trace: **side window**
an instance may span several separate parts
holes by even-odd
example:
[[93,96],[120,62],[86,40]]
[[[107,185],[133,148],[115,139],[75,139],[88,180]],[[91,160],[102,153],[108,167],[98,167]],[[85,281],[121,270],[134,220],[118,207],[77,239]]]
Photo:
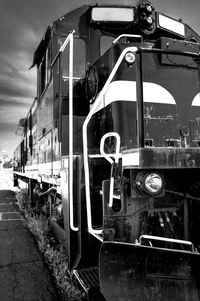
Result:
[[51,44],[50,44],[46,51],[45,56],[44,56],[40,66],[39,73],[40,71],[40,94],[41,96],[49,82],[50,82],[51,78],[51,69],[49,68],[51,61]]
[[116,37],[106,36],[102,36],[100,40],[100,54],[102,55],[112,46],[112,42],[114,41]]
[[43,93],[46,85],[46,55],[43,59],[43,60],[40,67],[40,96]]
[[[76,80],[83,78],[85,75],[85,42],[81,39],[75,37],[74,39],[73,56],[73,75],[74,79],[78,79]],[[69,76],[69,44],[68,44],[63,53],[63,63],[62,68],[63,66],[63,78],[64,80],[68,80]],[[67,37],[61,37],[60,42],[60,46],[62,45],[66,38]]]

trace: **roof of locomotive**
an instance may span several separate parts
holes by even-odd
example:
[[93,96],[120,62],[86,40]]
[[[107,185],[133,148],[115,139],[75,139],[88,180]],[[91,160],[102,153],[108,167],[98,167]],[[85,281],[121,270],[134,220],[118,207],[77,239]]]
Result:
[[[54,21],[52,25],[48,26],[46,31],[34,54],[32,67],[36,65],[39,66],[45,53],[49,43],[52,33],[56,33],[60,35],[68,33],[75,29],[76,35],[80,37],[85,34],[84,29],[83,31],[84,25],[88,27],[87,13],[94,7],[119,7],[123,8],[124,7],[128,7],[133,8],[137,6],[123,5],[85,5],[71,11],[62,16],[55,21]],[[182,37],[182,39],[189,40],[195,42],[200,43],[200,36],[192,29],[187,25],[183,23],[185,26],[185,38]],[[165,37],[165,31],[160,29],[163,32],[158,35],[160,36],[163,34]],[[138,4],[143,1],[150,1],[148,0],[139,0]],[[157,38],[156,34],[151,37],[155,39]],[[181,37],[176,37],[179,39]],[[168,35],[169,37],[169,32]]]
[[81,29],[79,26],[80,25],[80,21],[81,17],[93,6],[85,5],[78,8],[67,13],[59,18],[55,21],[53,22],[53,26],[52,26],[54,31],[62,32],[63,29],[66,33],[66,31],[70,31],[75,30],[78,35]]
[[54,20],[53,24],[48,26],[46,31],[36,50],[35,51],[33,59],[33,63],[31,67],[29,68],[31,68],[36,65],[38,66],[40,63],[44,55],[50,39],[51,37],[52,32],[65,33],[65,34],[73,30],[75,30],[78,36],[80,33],[80,18],[88,11],[91,6],[87,5],[84,5],[62,16],[55,21]]

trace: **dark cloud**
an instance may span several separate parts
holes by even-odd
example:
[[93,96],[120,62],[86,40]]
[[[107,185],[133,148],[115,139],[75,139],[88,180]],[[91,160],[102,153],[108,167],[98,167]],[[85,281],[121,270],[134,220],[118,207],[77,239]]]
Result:
[[29,102],[27,105],[22,98],[21,102],[20,100],[12,99],[7,100],[5,96],[5,98],[1,98],[0,96],[0,111],[1,111],[3,107],[9,107],[10,110],[10,107],[18,107],[23,106],[21,107],[26,107],[28,108],[29,106]]
[[26,85],[19,81],[18,84],[13,84],[11,87],[10,84],[13,79],[5,79],[5,82],[3,79],[2,82],[0,84],[0,94],[2,94],[9,97],[10,96],[18,96],[18,98],[25,98],[25,97],[29,98],[30,96],[30,87],[27,87]]
[[3,132],[7,134],[9,134],[12,130],[12,132],[16,132],[15,131],[17,127],[17,125],[13,124],[13,122],[5,120],[3,124],[1,126],[1,130],[5,131]]

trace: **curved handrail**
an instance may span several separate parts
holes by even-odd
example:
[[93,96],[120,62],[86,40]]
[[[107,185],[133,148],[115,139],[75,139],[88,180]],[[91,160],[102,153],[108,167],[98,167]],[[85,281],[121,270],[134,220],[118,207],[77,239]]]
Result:
[[140,37],[142,43],[143,41],[143,37],[140,35],[126,34],[122,34],[118,36],[112,43],[112,44],[116,44],[119,40],[120,39],[124,37],[137,38],[139,39]]
[[141,235],[139,238],[138,244],[141,245],[142,245],[142,239],[151,240],[161,241],[166,242],[172,243],[183,244],[191,247],[191,251],[194,252],[194,246],[192,242],[184,240],[175,239],[163,237],[148,235]]
[[[114,163],[118,164],[120,155],[120,137],[118,133],[114,132],[108,132],[110,133],[106,133],[102,138],[100,144],[100,152],[103,157],[108,161],[109,161],[112,166]],[[110,155],[115,158],[114,159],[113,161],[110,156],[106,153],[104,151],[105,140],[110,137],[115,137],[116,139],[116,146],[115,153]],[[113,199],[114,181],[114,177],[115,176],[111,175],[110,182],[109,203],[108,206],[111,207],[113,206]]]
[[86,203],[88,229],[88,231],[92,234],[101,234],[103,230],[99,230],[93,229],[92,223],[91,210],[90,190],[89,175],[88,153],[87,127],[89,122],[96,109],[99,105],[102,100],[103,96],[107,90],[109,86],[109,85],[117,71],[126,53],[130,51],[135,52],[139,49],[136,47],[128,47],[123,50],[118,59],[106,82],[103,88],[100,92],[96,99],[92,107],[83,124],[83,155],[84,159],[85,179]]

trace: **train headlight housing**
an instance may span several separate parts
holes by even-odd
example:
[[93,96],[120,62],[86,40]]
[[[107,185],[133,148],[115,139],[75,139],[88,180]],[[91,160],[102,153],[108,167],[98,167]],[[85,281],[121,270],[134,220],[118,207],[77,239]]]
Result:
[[125,54],[125,59],[128,64],[133,64],[135,61],[135,54],[133,52],[129,51]]
[[163,190],[163,185],[164,187],[163,180],[160,174],[155,172],[150,172],[152,173],[139,173],[136,179],[136,184],[140,191],[148,195],[156,196],[160,194]]
[[156,24],[155,9],[152,4],[149,0],[142,0],[144,1],[139,1],[137,8],[137,21],[138,25],[142,31],[146,34],[150,34],[153,33],[156,28]]

